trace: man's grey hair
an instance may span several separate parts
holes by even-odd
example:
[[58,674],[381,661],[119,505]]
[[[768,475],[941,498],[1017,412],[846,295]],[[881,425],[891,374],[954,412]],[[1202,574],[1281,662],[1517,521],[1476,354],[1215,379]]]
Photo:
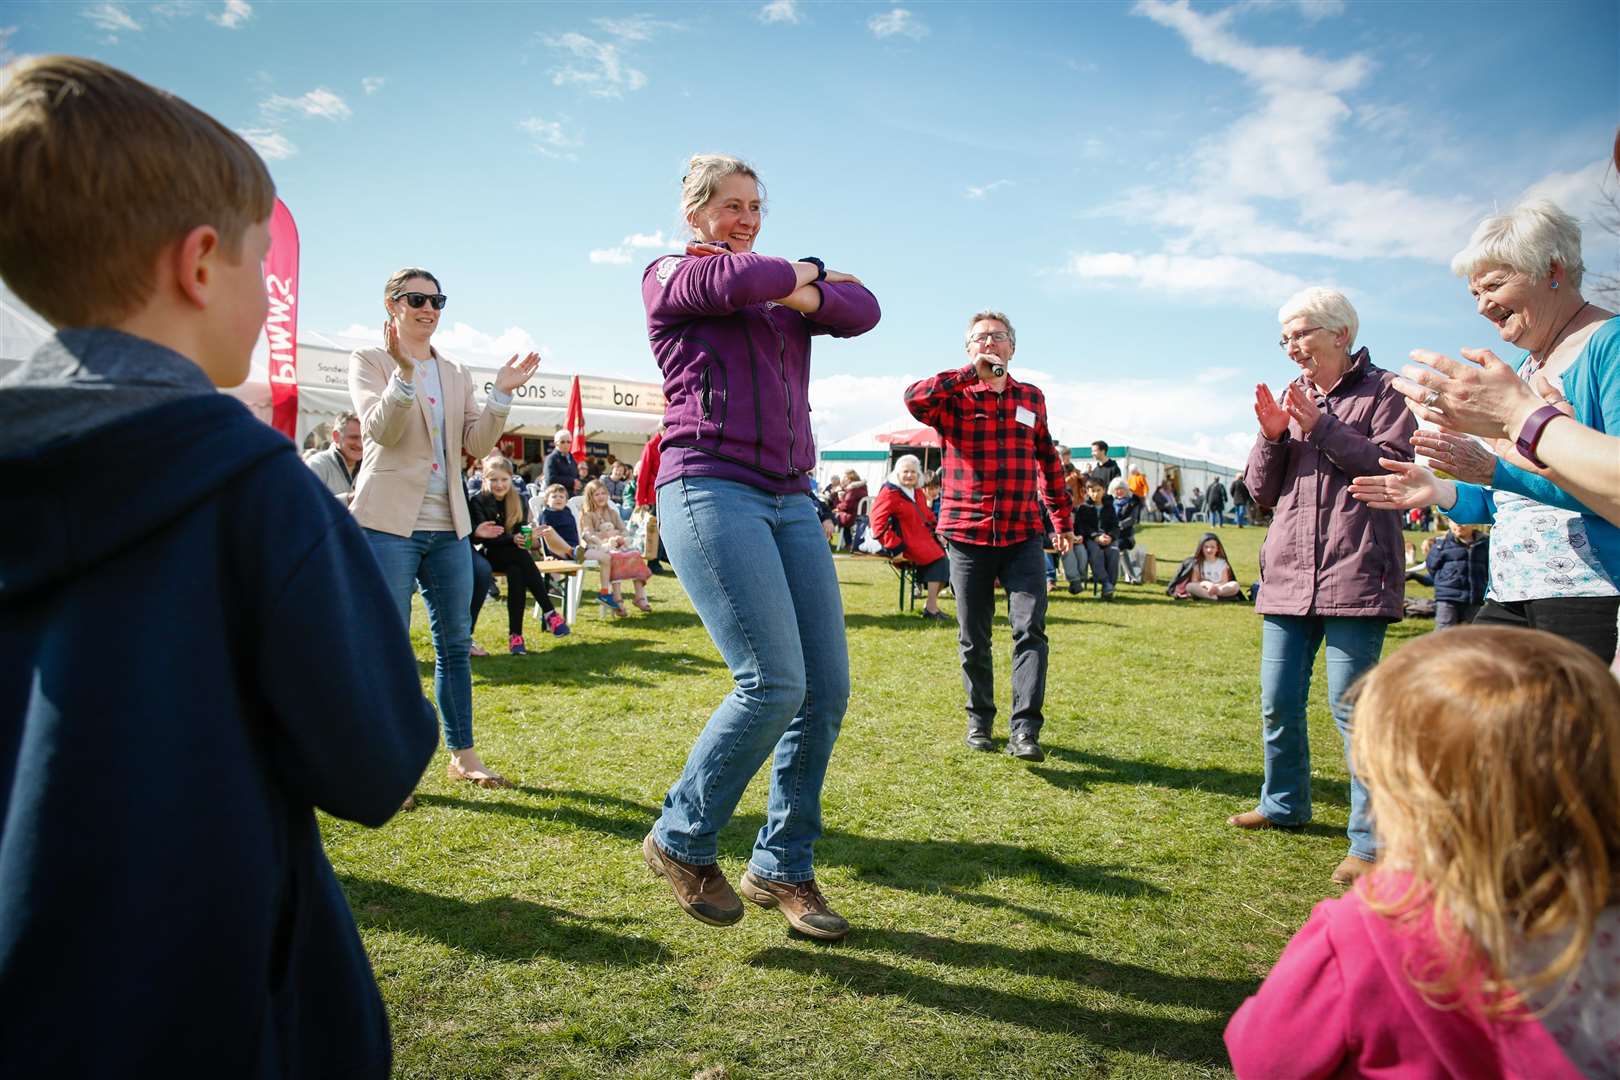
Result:
[[341,432],[349,422],[359,422],[360,418],[354,411],[345,411],[337,414],[332,423],[333,434],[337,434]]
[[1581,229],[1576,220],[1548,198],[1534,197],[1520,202],[1504,213],[1488,216],[1477,226],[1468,243],[1451,261],[1451,270],[1465,280],[1491,268],[1504,266],[1524,274],[1534,283],[1547,278],[1554,263],[1561,266],[1571,289],[1579,289],[1584,271],[1581,249]]
[[1313,285],[1300,291],[1287,300],[1278,311],[1278,322],[1284,324],[1302,316],[1330,332],[1347,331],[1346,352],[1353,350],[1359,328],[1359,318],[1353,306],[1343,293],[1333,289]]
[[565,428],[556,432],[552,439],[553,443],[565,443],[571,441],[572,437],[572,433]]
[[978,312],[971,316],[964,334],[964,343],[966,343],[974,325],[981,320],[995,320],[1001,322],[1006,328],[1009,335],[1009,342],[1016,346],[1016,332],[1011,321],[1005,313],[999,311],[986,309]]

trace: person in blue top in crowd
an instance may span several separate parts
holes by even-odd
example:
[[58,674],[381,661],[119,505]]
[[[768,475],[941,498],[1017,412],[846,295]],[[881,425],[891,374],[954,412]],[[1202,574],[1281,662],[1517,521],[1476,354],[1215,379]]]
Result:
[[[261,159],[237,134],[183,101],[96,61],[49,55],[11,65],[0,98],[0,277],[57,332],[0,385],[0,604],[0,1077],[66,1079],[144,1076],[382,1080],[391,1073],[391,1041],[383,1002],[343,892],[324,853],[314,810],[379,827],[411,793],[437,741],[404,624],[360,527],[301,462],[291,441],[214,388],[241,384],[267,310],[263,269],[276,191]],[[62,479],[101,473],[110,459],[129,465],[87,518],[81,492]]]

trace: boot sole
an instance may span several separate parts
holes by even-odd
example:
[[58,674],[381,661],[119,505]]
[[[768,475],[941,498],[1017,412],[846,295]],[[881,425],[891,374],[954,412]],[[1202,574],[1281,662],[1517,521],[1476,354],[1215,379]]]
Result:
[[662,880],[671,888],[673,897],[681,910],[693,918],[707,925],[722,927],[734,925],[743,917],[744,909],[739,908],[735,917],[727,920],[716,919],[701,913],[682,899],[662,867],[662,860],[653,845],[650,834],[642,846],[644,863],[653,876]]
[[[802,922],[783,908],[782,913],[792,928],[808,936],[827,941],[838,941],[846,937],[850,930],[836,931],[827,931]],[[737,890],[745,899],[765,909],[774,909],[780,907],[778,899],[767,891],[755,888],[746,876],[739,883]]]

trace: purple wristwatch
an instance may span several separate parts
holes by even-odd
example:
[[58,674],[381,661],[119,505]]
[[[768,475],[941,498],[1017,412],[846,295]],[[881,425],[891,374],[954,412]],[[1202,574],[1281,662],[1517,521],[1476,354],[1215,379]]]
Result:
[[1536,446],[1545,427],[1552,419],[1567,415],[1551,404],[1539,408],[1531,414],[1522,427],[1515,441],[1516,448],[1523,456],[1538,468],[1547,468],[1535,452]]

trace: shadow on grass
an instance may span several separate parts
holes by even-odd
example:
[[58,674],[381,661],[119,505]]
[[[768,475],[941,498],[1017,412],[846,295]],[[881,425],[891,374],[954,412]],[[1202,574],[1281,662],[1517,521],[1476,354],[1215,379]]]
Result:
[[[842,951],[766,948],[752,957],[749,963],[757,967],[823,977],[864,996],[891,995],[913,1004],[1049,1033],[1082,1035],[1102,1045],[1161,1055],[1182,1061],[1221,1065],[1227,1061],[1221,1038],[1228,1014],[1253,986],[1212,979],[1183,979],[1127,965],[1110,964],[1079,952],[1004,949],[968,944],[945,943],[953,946],[951,961],[971,966],[1015,966],[1030,960],[1055,968],[1067,965],[1082,973],[1096,973],[1097,980],[1053,972],[1038,972],[1150,1001],[1163,1001],[1220,1012],[1219,1016],[1191,1023],[1126,1011],[1081,1006],[1068,1001],[1019,994],[977,984],[961,984],[922,975]],[[873,942],[880,948],[891,946],[884,933],[857,930],[847,941],[855,949]],[[988,965],[974,962],[970,955],[978,949],[990,949]],[[1197,997],[1205,983],[1210,991],[1207,997]]]
[[[492,655],[474,662],[473,671],[480,685],[532,685],[540,682],[547,686],[601,687],[605,673],[610,673],[615,686],[651,688],[665,685],[665,676],[689,674],[723,667],[716,655],[670,650],[660,638],[621,636],[608,641],[553,639],[547,634],[536,634],[526,639],[532,643],[529,656]],[[419,665],[426,676],[432,673],[432,663]],[[645,619],[650,622],[662,616],[650,616]]]
[[[1001,878],[1031,878],[1050,884],[1103,895],[1127,897],[1166,894],[1160,887],[1116,873],[1115,866],[1067,863],[1035,848],[985,841],[913,840],[869,837],[831,830],[816,845],[817,864],[846,867],[863,881],[904,890],[932,893],[975,886]],[[518,788],[523,793],[561,801],[561,805],[537,806],[492,799],[478,801],[421,793],[417,803],[558,823],[639,844],[659,814],[660,809],[611,795],[585,791]],[[721,849],[726,855],[746,860],[763,819],[757,815],[737,815],[721,834]],[[988,896],[980,901],[999,904]]]
[[[1263,778],[1259,773],[1238,772],[1218,767],[1186,767],[1121,758],[1044,743],[1049,758],[1087,767],[1085,771],[1032,765],[1030,771],[1057,787],[1083,791],[1098,783],[1143,784],[1166,788],[1208,791],[1250,800],[1258,798]],[[1311,788],[1314,802],[1348,808],[1348,789],[1340,783],[1317,783]]]
[[654,941],[612,933],[599,927],[602,921],[536,902],[501,896],[471,902],[372,879],[340,874],[339,878],[359,927],[408,932],[430,937],[454,949],[473,952],[500,960],[527,960],[539,955],[572,963],[618,966],[651,964],[660,961],[665,950]]

